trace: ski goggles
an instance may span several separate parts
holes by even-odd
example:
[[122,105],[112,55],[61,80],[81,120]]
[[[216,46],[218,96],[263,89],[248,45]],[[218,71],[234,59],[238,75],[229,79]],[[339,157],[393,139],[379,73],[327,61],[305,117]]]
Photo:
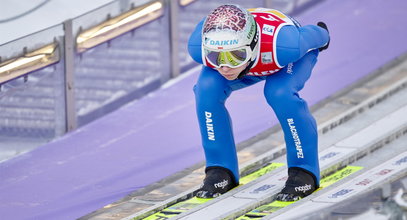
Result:
[[204,48],[204,54],[206,58],[207,62],[208,62],[213,66],[216,68],[219,68],[223,66],[227,66],[231,68],[236,68],[241,66],[247,63],[250,59],[252,55],[252,51],[250,47],[251,46],[246,46],[232,50],[226,51],[210,49]]

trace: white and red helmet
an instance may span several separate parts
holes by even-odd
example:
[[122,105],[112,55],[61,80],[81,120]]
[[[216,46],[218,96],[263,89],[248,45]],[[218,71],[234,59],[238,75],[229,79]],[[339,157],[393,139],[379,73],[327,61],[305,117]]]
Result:
[[208,62],[213,66],[217,68],[224,66],[228,66],[232,68],[238,67],[243,65],[249,61],[253,61],[257,55],[258,35],[257,24],[252,14],[251,14],[246,10],[237,5],[227,4],[216,8],[207,16],[202,29],[202,45],[204,62]]

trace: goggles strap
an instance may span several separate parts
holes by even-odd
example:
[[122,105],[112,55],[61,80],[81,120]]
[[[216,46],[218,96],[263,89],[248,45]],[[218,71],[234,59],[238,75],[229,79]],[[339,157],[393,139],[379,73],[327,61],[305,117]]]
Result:
[[[250,58],[248,66],[238,75],[238,79],[240,79],[244,77],[249,71],[254,64],[255,63],[255,59],[251,60],[251,58]],[[254,49],[255,48],[259,38],[259,34],[257,30],[257,23],[255,29],[256,34],[251,43],[250,42],[250,47],[253,53],[255,52]]]
[[257,22],[255,25],[255,32],[256,34],[252,40],[249,46],[250,46],[251,50],[254,51],[254,47],[255,48],[259,38],[259,33],[257,29]]

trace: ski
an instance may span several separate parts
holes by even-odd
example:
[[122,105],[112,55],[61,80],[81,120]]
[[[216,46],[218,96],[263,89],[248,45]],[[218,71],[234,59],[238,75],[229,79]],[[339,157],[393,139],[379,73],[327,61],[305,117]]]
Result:
[[[164,209],[145,218],[147,220],[160,220],[169,219],[194,208],[213,199],[206,199],[193,197],[188,199],[174,204]],[[270,164],[256,171],[245,176],[240,179],[240,184],[238,187],[248,183],[284,165],[284,163],[270,163]]]
[[[236,219],[240,220],[257,219],[262,218],[277,211],[294,203],[298,201],[289,202],[279,201],[273,201],[273,202],[263,205],[253,210],[238,218]],[[320,190],[356,172],[363,168],[364,167],[356,166],[347,166],[339,170],[332,174],[320,180],[320,188],[318,188],[315,192]]]

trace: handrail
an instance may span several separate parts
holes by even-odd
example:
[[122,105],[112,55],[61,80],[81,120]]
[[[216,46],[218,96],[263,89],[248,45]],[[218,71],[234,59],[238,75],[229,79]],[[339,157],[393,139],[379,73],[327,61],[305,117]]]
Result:
[[164,14],[164,5],[163,0],[158,0],[136,8],[102,23],[79,34],[76,40],[77,48],[77,52],[83,52],[95,46],[105,42],[131,30],[144,24],[160,17]]
[[182,6],[186,6],[196,1],[197,0],[179,0],[179,4]]
[[60,57],[57,43],[53,43],[45,46],[34,51],[27,53],[20,57],[14,58],[1,63],[0,64],[0,84],[2,84],[13,79],[20,77],[30,72],[58,62],[60,59]]

